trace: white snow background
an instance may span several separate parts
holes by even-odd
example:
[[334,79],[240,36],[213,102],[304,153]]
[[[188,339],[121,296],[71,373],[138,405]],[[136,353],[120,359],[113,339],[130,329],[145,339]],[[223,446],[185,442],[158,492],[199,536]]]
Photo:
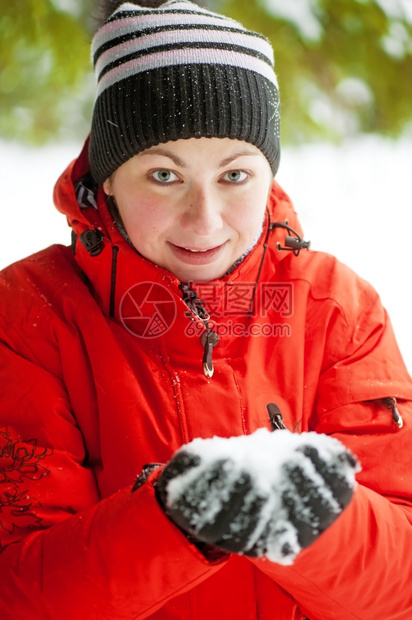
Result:
[[[311,240],[313,250],[322,250],[333,254],[367,280],[377,289],[390,315],[401,351],[410,372],[412,368],[412,333],[411,322],[412,300],[412,183],[412,137],[392,141],[371,135],[349,139],[340,146],[323,143],[283,148],[281,164],[277,179],[293,200],[307,239]],[[0,141],[1,215],[0,240],[0,268],[54,243],[70,244],[70,232],[64,217],[53,207],[52,196],[54,183],[70,161],[77,156],[81,148],[81,144],[61,144],[38,148],[32,148],[11,142]]]

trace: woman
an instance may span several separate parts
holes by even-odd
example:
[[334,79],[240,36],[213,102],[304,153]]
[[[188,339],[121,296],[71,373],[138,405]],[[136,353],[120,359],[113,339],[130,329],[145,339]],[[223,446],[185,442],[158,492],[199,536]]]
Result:
[[2,274],[1,320],[2,344],[0,564],[2,569],[0,612],[1,618],[139,618],[312,619],[410,620],[412,609],[410,442],[412,385],[399,354],[388,319],[371,287],[332,257],[307,250],[292,204],[273,178],[279,163],[279,98],[270,45],[263,37],[185,0],[171,0],[155,8],[111,2],[108,16],[92,42],[98,85],[90,137],[81,154],[58,180],[54,198],[73,230],[72,249],[56,245],[6,269]]

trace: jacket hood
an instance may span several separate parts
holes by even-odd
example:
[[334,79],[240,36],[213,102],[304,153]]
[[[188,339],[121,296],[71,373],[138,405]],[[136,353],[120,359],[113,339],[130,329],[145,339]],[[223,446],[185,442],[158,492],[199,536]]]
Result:
[[[90,174],[88,158],[88,140],[86,140],[80,156],[70,164],[57,181],[54,191],[54,201],[57,209],[65,215],[73,233],[72,249],[76,260],[93,285],[103,306],[109,314],[113,314],[113,301],[115,293],[111,293],[112,301],[107,303],[110,274],[116,269],[116,288],[128,286],[128,282],[119,282],[128,272],[136,282],[136,275],[151,281],[165,280],[178,286],[179,282],[173,274],[142,257],[119,232],[107,207],[104,193],[101,187],[96,187]],[[247,270],[249,279],[254,278],[262,257],[268,247],[273,250],[275,263],[281,261],[291,253],[292,248],[286,248],[291,234],[293,238],[302,239],[302,229],[290,199],[274,179],[267,207],[267,212],[261,238],[249,254],[230,274],[230,280],[235,280]],[[120,268],[122,264],[127,265],[127,269]]]

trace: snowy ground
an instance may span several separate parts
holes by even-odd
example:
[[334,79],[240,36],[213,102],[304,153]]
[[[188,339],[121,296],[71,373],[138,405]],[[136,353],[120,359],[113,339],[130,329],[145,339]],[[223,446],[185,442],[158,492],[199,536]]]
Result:
[[[412,198],[411,183],[412,139],[394,142],[372,136],[350,140],[339,148],[326,144],[310,145],[294,149],[284,148],[278,180],[293,200],[305,231],[305,237],[311,240],[313,249],[326,251],[334,254],[372,284],[378,291],[391,317],[402,353],[410,371],[412,370],[412,332],[411,321],[412,299],[412,242],[410,238],[412,227]],[[38,149],[0,142],[0,172],[2,191],[2,225],[0,229],[0,268],[53,243],[70,243],[70,234],[64,218],[53,208],[52,197],[53,184],[70,160],[77,156],[81,145],[61,145]]]

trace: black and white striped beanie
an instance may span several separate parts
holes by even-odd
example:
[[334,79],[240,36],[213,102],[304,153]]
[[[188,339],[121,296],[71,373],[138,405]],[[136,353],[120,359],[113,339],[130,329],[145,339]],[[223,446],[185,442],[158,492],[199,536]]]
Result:
[[100,185],[121,165],[134,155],[154,145],[180,139],[211,137],[238,139],[251,143],[260,149],[269,161],[274,175],[278,170],[280,154],[280,120],[278,87],[274,67],[273,50],[268,40],[263,36],[247,30],[238,22],[200,7],[187,0],[169,0],[156,9],[148,9],[129,2],[122,4],[99,30],[93,39],[92,51],[98,86],[92,121],[89,153],[91,172],[96,182]]

